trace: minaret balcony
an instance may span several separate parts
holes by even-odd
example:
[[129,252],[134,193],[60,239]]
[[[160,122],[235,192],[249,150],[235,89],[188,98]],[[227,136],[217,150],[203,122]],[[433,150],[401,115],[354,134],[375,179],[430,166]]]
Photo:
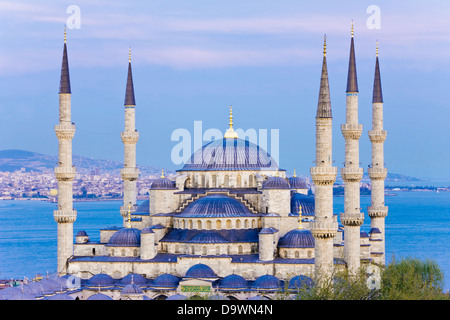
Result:
[[121,132],[121,138],[123,143],[128,144],[136,144],[139,138],[139,132],[137,131],[124,131],[126,132]]
[[125,180],[131,180],[129,181],[137,180],[138,178],[140,173],[139,169],[135,168],[124,168],[120,170],[122,179]]
[[385,140],[387,135],[387,131],[383,130],[370,130],[372,131],[368,131],[369,138],[372,143],[383,143]]
[[341,223],[345,226],[360,226],[363,224],[364,220],[364,213],[358,212],[356,213],[340,213],[340,219]]
[[55,132],[58,139],[67,140],[69,140],[73,138],[75,133],[75,125],[71,124],[57,124],[59,125],[55,125]]
[[341,131],[345,139],[355,140],[359,140],[362,133],[363,127],[363,125],[361,124],[342,124],[341,127]]
[[77,211],[75,210],[54,210],[54,218],[57,223],[71,223],[75,222],[77,215]]
[[310,170],[311,176],[313,181],[315,185],[330,185],[334,184],[337,174],[337,167],[311,167]]
[[311,232],[314,237],[323,239],[332,238],[336,236],[338,227],[338,223],[335,221],[326,222],[324,221],[316,221],[318,220],[309,223],[309,224]]
[[55,167],[54,170],[56,179],[60,181],[74,180],[76,173],[76,168],[74,167]]
[[370,218],[384,218],[387,216],[388,212],[388,207],[386,206],[369,206],[367,207],[368,211],[368,214]]
[[368,173],[371,180],[385,180],[385,179],[387,175],[387,168],[381,168],[371,167],[373,168],[368,168]]
[[361,180],[363,176],[363,169],[361,168],[353,168],[349,167],[351,168],[341,168],[341,175],[342,179],[346,182],[356,182]]

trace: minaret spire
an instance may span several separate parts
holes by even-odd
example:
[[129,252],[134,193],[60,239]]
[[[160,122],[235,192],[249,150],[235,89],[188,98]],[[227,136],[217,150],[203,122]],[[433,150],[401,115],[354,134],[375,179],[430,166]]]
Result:
[[66,29],[65,27],[64,34],[64,39],[63,56],[61,70],[60,86],[59,91],[60,94],[70,94],[71,92],[70,80],[69,69],[68,60],[67,47],[66,43],[67,39]]
[[124,105],[127,106],[134,106],[136,105],[135,100],[134,90],[132,73],[131,60],[131,48],[130,46],[129,53],[129,57],[128,72],[126,88],[125,101]]
[[355,55],[354,40],[354,36],[353,21],[352,21],[351,42],[350,49],[349,64],[348,69],[347,88],[346,92],[358,92],[357,76],[356,67]]
[[324,51],[323,60],[321,78],[319,93],[319,97],[316,118],[332,118],[330,95],[328,75],[327,69],[326,50],[326,34],[324,37],[324,46],[323,53]]
[[372,102],[375,103],[383,103],[382,88],[381,83],[381,79],[379,66],[378,51],[378,42],[377,40],[376,53],[376,58],[375,73],[374,80],[373,93],[373,97]]
[[133,82],[131,63],[131,49],[130,47],[128,57],[128,70],[126,87],[125,100],[124,104],[125,108],[125,126],[124,130],[121,134],[121,138],[124,145],[124,167],[121,171],[121,175],[123,180],[123,204],[120,209],[121,214],[124,220],[124,225],[128,226],[128,218],[129,212],[134,212],[137,208],[136,204],[137,198],[137,188],[136,183],[139,176],[139,170],[136,166],[136,144],[139,138],[139,133],[135,127],[135,100]]

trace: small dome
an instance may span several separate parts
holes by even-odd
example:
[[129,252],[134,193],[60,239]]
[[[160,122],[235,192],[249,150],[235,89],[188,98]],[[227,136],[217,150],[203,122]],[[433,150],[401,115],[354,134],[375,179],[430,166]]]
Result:
[[315,200],[314,196],[301,194],[296,192],[292,194],[291,199],[291,213],[296,214],[300,213],[299,212],[299,208],[301,205],[302,211],[302,215],[314,215],[315,213]]
[[63,290],[63,285],[59,283],[56,281],[49,279],[44,279],[40,281],[40,282],[44,289],[45,293],[46,294],[60,292]]
[[51,292],[47,292],[47,288],[43,285],[42,285],[40,281],[38,282],[36,282],[32,281],[34,282],[29,282],[25,287],[24,285],[24,289],[26,288],[28,289],[30,294],[32,294],[37,297],[38,296],[42,296]]
[[363,238],[368,238],[369,236],[367,232],[363,231],[360,232],[360,237]]
[[179,278],[173,275],[169,274],[162,274],[153,280],[152,286],[168,288],[177,287],[179,283]]
[[176,186],[175,182],[170,180],[167,178],[159,178],[152,181],[149,187],[149,189],[154,190],[160,190],[169,189],[167,190],[173,189],[177,189]]
[[110,286],[114,284],[115,284],[116,280],[111,277],[110,275],[101,273],[93,276],[87,281],[87,286],[95,287],[100,286]]
[[269,228],[264,228],[258,233],[261,234],[273,234],[279,231],[277,229],[272,227],[267,227]]
[[139,294],[143,294],[143,292],[139,286],[133,283],[129,283],[131,284],[126,285],[122,291],[121,290],[121,294],[133,294],[137,295]]
[[221,280],[218,286],[222,289],[234,289],[232,290],[243,289],[248,288],[248,282],[242,276],[233,274],[225,277]]
[[149,227],[146,227],[141,230],[141,235],[143,234],[154,233],[153,229]]
[[208,266],[204,264],[197,264],[193,266],[186,272],[185,277],[198,278],[217,278],[217,276],[212,269]]
[[381,232],[379,229],[374,227],[375,228],[372,228],[369,232],[370,234],[374,233],[375,234],[380,234]]
[[290,187],[289,182],[285,179],[281,177],[270,177],[263,183],[262,188],[265,189],[290,189]]
[[76,234],[76,237],[83,236],[87,236],[89,235],[85,232],[87,231],[81,230]]
[[115,233],[113,235],[109,241],[107,246],[140,246],[140,230],[135,228],[123,228],[121,229]]
[[287,180],[289,180],[289,182],[291,189],[308,189],[308,187],[306,183],[302,178],[298,177],[291,177]]
[[148,283],[148,279],[147,279],[143,276],[139,274],[128,274],[128,275],[121,279],[119,283],[121,285],[127,285],[133,283],[137,285],[147,285]]
[[192,203],[180,214],[176,217],[235,217],[252,215],[249,209],[243,204],[237,200],[221,194],[215,194],[202,197]]
[[314,248],[315,244],[314,238],[310,230],[302,229],[294,229],[285,234],[278,242],[278,247],[283,248]]
[[204,231],[206,232],[201,232],[194,236],[190,241],[190,242],[195,243],[225,243],[230,242],[227,240],[222,236],[216,232],[212,231]]
[[280,288],[281,286],[281,282],[279,279],[272,275],[264,275],[259,277],[254,281],[253,286],[254,288],[259,289],[272,290],[276,290]]
[[111,297],[101,293],[96,293],[98,294],[91,295],[91,296],[86,299],[88,300],[114,300]]
[[22,292],[15,294],[11,296],[8,300],[36,300],[35,296],[33,295]]
[[289,283],[289,289],[301,289],[302,287],[306,287],[310,288],[312,285],[313,281],[312,279],[308,277],[303,275],[299,275],[292,278]]

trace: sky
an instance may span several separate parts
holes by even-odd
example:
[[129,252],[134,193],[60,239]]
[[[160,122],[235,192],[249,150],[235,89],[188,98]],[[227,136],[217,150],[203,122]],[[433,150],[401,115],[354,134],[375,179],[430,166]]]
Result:
[[119,135],[124,128],[124,100],[129,48],[131,48],[136,107],[136,127],[140,134],[137,149],[137,165],[161,167],[168,171],[180,169],[181,165],[174,163],[171,153],[178,142],[170,139],[175,130],[183,128],[194,135],[194,121],[202,121],[202,130],[219,129],[224,133],[228,126],[229,105],[233,106],[234,128],[279,131],[279,165],[291,175],[294,169],[307,177],[315,157],[315,115],[318,101],[324,33],[327,37],[327,56],[333,118],[333,158],[337,167],[343,167],[345,146],[339,126],[345,122],[346,85],[351,26],[353,20],[359,92],[359,121],[364,128],[360,141],[360,166],[366,170],[371,161],[371,146],[367,131],[371,130],[372,98],[376,45],[378,40],[384,104],[384,126],[388,133],[385,145],[385,164],[389,172],[431,180],[450,181],[449,97],[450,69],[450,3],[446,1],[341,1],[189,0],[131,1],[102,0],[76,1],[0,1],[0,149],[20,149],[57,156],[58,148],[54,127],[58,122],[58,94],[65,24],[67,28],[67,42],[72,94],[72,120],[77,124],[72,153],[87,157],[123,161],[123,145]]

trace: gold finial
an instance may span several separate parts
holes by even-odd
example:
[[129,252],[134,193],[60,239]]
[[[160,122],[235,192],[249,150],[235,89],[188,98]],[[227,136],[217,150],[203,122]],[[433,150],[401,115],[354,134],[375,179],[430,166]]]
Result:
[[161,178],[165,178],[164,173],[164,169],[162,169]]
[[378,39],[376,42],[376,55],[378,58]]
[[131,47],[130,45],[129,52],[129,62],[131,62]]
[[275,177],[278,177],[279,175],[279,173],[278,168],[275,174]]
[[299,207],[299,221],[297,229],[303,229],[302,222],[302,208],[300,204]]
[[294,169],[294,172],[293,177],[297,177],[296,173],[296,169]]
[[67,38],[66,27],[65,25],[64,30],[64,43],[66,43]]
[[324,45],[323,54],[325,58],[326,56],[326,38],[327,38],[325,33],[324,38]]
[[352,18],[351,27],[351,36],[353,39],[354,33],[354,23]]
[[238,138],[237,133],[234,131],[233,126],[233,119],[232,110],[232,106],[230,106],[229,124],[229,128],[226,132],[224,136],[224,138]]
[[131,228],[131,202],[128,207],[128,212],[127,223],[126,227],[129,228]]

